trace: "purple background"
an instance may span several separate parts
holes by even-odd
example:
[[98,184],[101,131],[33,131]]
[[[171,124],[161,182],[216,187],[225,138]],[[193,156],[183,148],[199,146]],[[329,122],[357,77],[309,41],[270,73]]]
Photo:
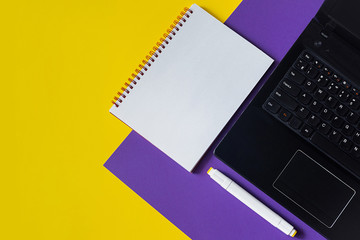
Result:
[[[216,184],[206,173],[210,166],[223,172],[234,180],[296,227],[299,231],[296,239],[308,239],[315,240],[324,238],[269,197],[213,156],[212,152],[221,139],[239,117],[241,113],[269,75],[268,73],[249,96],[204,156],[195,170],[194,174],[190,174],[155,147],[133,131],[118,148],[104,165],[108,169],[116,176],[192,239],[277,239],[288,239],[290,238],[272,226]],[[304,0],[300,1],[292,0],[244,0],[228,19],[225,24],[253,43],[276,60],[273,68],[280,61],[322,4],[323,0]]]

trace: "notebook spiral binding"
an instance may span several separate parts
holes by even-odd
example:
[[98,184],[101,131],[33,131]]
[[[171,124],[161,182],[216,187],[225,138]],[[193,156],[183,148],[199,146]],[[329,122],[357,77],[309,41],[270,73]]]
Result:
[[186,18],[190,18],[191,14],[193,14],[192,10],[186,7],[185,6],[184,11],[181,11],[179,16],[174,20],[169,29],[163,35],[164,38],[160,38],[160,41],[156,43],[156,44],[146,57],[145,56],[146,60],[142,60],[142,64],[138,64],[139,68],[135,69],[135,73],[130,76],[133,78],[128,78],[127,82],[124,85],[126,86],[121,87],[121,91],[117,92],[117,96],[115,96],[112,102],[116,107],[119,107],[119,104],[123,102],[123,101],[130,92],[141,78],[151,65],[151,63],[155,62],[155,59],[159,57],[163,50],[161,49],[165,49],[165,45],[168,45],[173,38],[180,29],[186,22]]

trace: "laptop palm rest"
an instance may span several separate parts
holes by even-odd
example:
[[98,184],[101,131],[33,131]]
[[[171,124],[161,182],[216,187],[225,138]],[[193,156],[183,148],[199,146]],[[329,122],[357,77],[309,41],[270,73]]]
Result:
[[298,149],[274,182],[272,186],[284,195],[327,227],[331,228],[344,211],[356,192],[348,185],[321,165]]

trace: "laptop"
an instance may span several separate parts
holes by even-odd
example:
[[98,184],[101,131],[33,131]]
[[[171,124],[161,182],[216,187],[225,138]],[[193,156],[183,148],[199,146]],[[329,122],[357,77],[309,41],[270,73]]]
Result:
[[221,160],[325,237],[331,239],[360,239],[360,14],[360,0],[327,0],[297,40],[239,119],[217,147],[214,153]]

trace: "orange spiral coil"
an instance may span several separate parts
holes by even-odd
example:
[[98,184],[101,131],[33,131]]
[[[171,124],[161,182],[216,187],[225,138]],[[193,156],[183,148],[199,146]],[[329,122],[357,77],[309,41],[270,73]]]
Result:
[[146,55],[144,60],[141,61],[141,64],[138,65],[139,69],[135,69],[135,73],[131,73],[131,78],[128,78],[127,82],[125,82],[123,87],[121,87],[121,91],[117,92],[117,96],[115,96],[111,102],[118,108],[122,102],[134,87],[145,73],[151,66],[155,59],[159,57],[159,54],[161,54],[176,34],[184,25],[190,17],[193,12],[190,8],[185,7],[180,13],[170,26],[160,39],[160,41],[156,43],[152,50],[149,53],[149,55]]

